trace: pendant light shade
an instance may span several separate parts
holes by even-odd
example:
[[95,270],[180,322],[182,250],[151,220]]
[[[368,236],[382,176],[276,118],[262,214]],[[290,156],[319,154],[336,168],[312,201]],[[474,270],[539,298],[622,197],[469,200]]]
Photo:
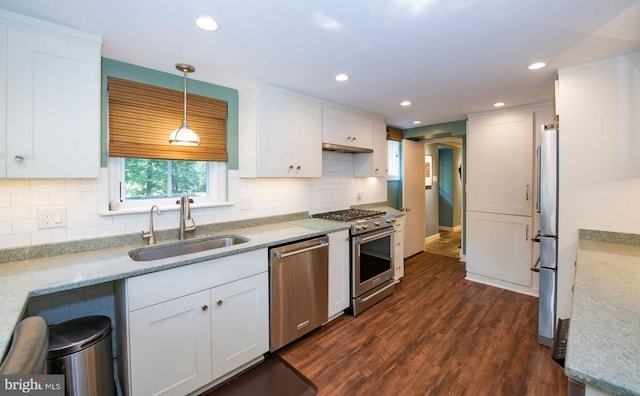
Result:
[[187,118],[187,73],[195,71],[195,67],[187,64],[175,64],[176,69],[183,71],[184,75],[184,115],[181,127],[170,133],[169,140],[171,144],[187,146],[195,146],[200,145],[200,139],[197,133],[189,128]]

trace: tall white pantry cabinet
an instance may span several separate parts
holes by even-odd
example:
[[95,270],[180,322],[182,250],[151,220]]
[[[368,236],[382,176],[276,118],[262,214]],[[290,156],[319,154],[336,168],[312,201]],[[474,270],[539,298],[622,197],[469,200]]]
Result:
[[98,176],[100,156],[100,124],[101,38],[49,23],[0,10],[0,178],[94,178]]
[[492,114],[469,115],[467,128],[467,178],[466,189],[467,201],[466,222],[467,226],[466,239],[467,245],[466,259],[467,279],[533,295],[537,293],[531,269],[533,262],[532,238],[535,234],[533,222],[534,178],[534,113],[530,111],[514,111]]

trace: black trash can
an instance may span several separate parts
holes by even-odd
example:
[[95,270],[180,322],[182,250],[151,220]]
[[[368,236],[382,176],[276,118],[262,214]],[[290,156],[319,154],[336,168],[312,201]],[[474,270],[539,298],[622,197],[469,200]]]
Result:
[[103,316],[90,316],[70,320],[49,327],[49,350],[47,358],[47,374],[65,374],[65,395],[75,395],[113,396],[116,394],[114,381],[111,334],[111,321],[109,317]]

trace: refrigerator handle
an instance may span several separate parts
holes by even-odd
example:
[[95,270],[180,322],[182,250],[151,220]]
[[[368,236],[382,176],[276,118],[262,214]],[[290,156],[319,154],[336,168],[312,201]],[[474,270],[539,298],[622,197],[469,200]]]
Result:
[[541,146],[537,146],[536,152],[537,170],[537,190],[535,206],[537,212],[540,213],[540,197],[541,175]]

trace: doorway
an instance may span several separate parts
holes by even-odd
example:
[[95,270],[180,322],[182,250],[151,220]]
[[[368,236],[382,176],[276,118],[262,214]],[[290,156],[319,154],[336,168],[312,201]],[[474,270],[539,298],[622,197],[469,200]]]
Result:
[[433,139],[424,141],[425,153],[433,157],[434,177],[433,187],[426,190],[425,205],[427,216],[425,227],[425,250],[446,256],[460,258],[462,254],[462,235],[464,190],[463,185],[463,146],[461,138],[448,138],[444,139]]

